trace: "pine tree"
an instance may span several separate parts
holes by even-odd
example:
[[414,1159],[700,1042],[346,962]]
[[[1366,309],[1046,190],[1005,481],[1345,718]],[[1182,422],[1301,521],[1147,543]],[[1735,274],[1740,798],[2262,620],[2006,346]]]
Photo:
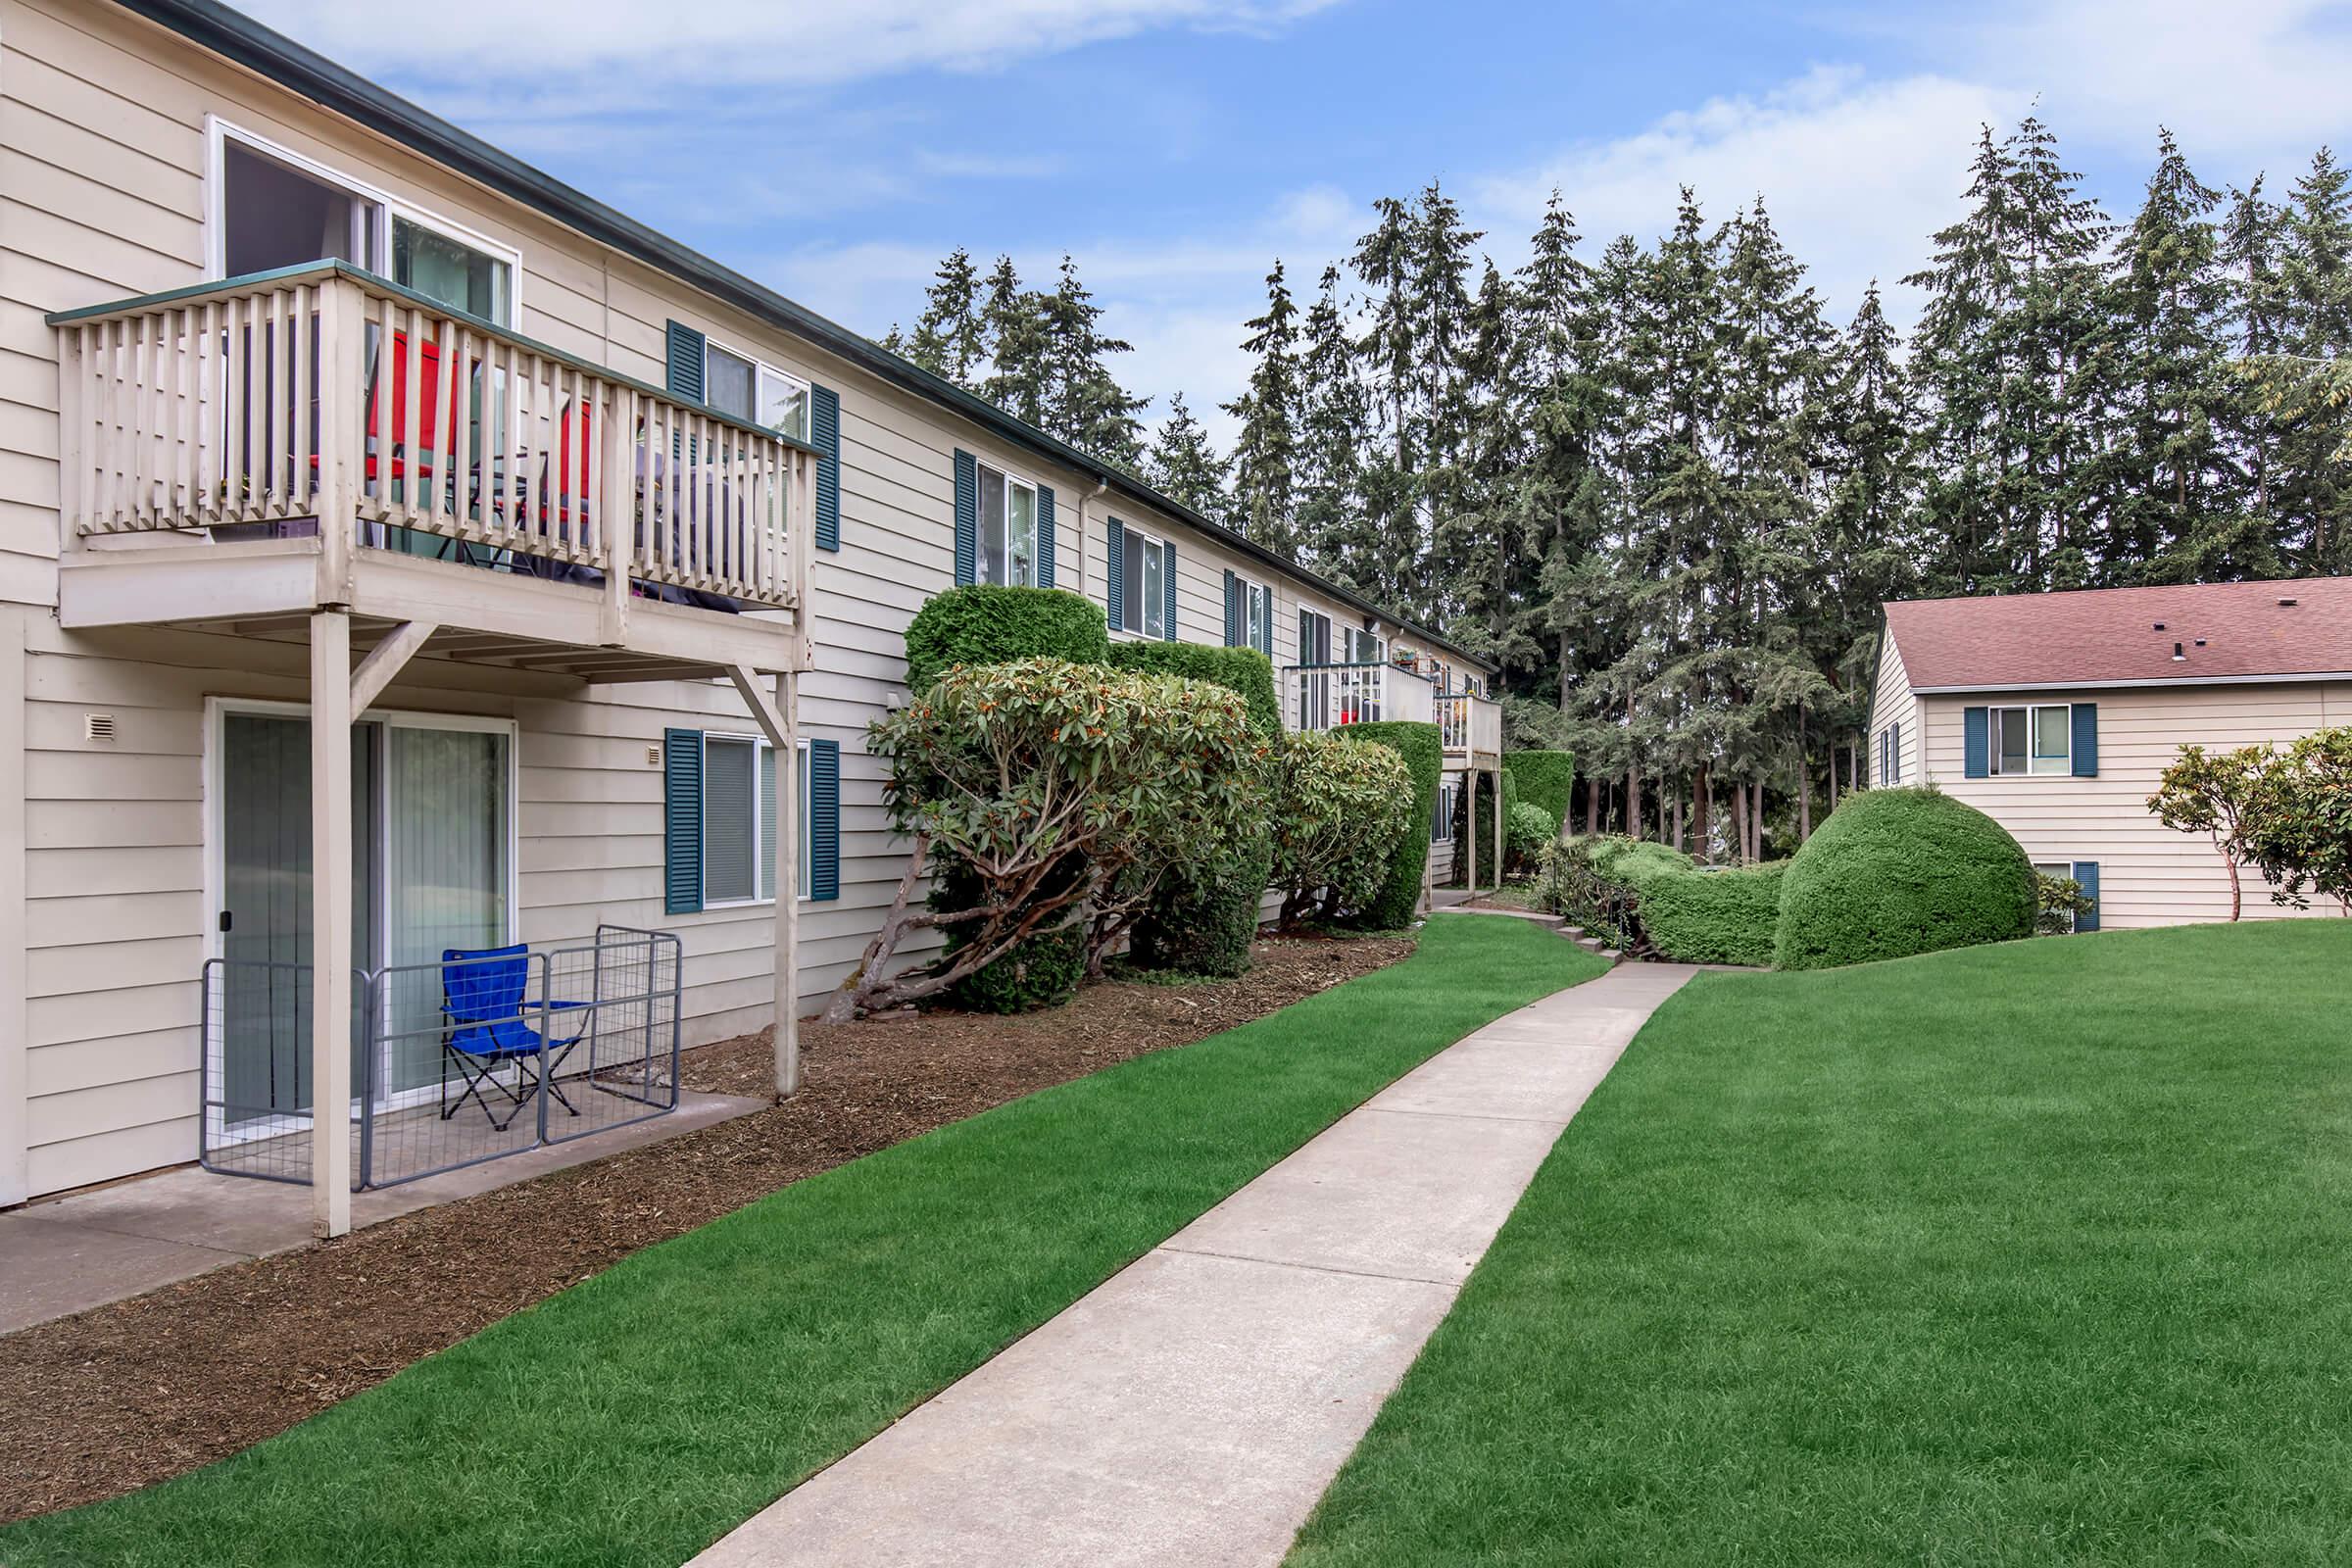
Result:
[[2197,181],[2169,130],[2160,129],[2159,158],[2140,211],[2118,243],[2110,304],[2117,346],[2118,416],[2109,457],[2116,476],[2106,519],[2104,580],[2194,581],[2266,574],[2277,566],[2259,521],[2249,530],[2241,471],[2224,443],[2236,422],[2237,384],[2230,369],[2226,338],[2228,282],[2221,270],[2219,233],[2209,217],[2221,194]]
[[[2280,280],[2283,303],[2279,353],[2306,373],[2328,367],[2352,350],[2352,176],[2324,147],[2295,186],[2286,208]],[[2272,491],[2283,545],[2299,573],[2339,574],[2352,569],[2352,484],[2336,455],[2352,432],[2352,406],[2310,397],[2299,401],[2278,431],[2277,482]]]
[[1192,416],[1181,391],[1170,396],[1168,416],[1162,423],[1144,465],[1144,476],[1155,489],[1211,519],[1223,522],[1229,504],[1227,464],[1216,454],[1206,432]]
[[[2280,273],[2284,233],[2283,214],[2263,195],[2264,178],[2258,174],[2244,190],[2231,189],[2221,229],[2218,259],[2227,278],[2231,349],[2242,367],[2257,368],[2273,363],[2282,349],[2287,305]],[[2278,543],[2278,521],[2273,512],[2271,490],[2277,459],[2277,430],[2242,378],[2231,406],[2233,416],[2230,442],[2246,482],[2245,506],[2260,520],[2275,555]]]
[[1009,255],[1001,255],[991,272],[981,313],[990,371],[977,388],[979,395],[1019,418],[1041,427],[1046,423],[1052,369],[1052,350],[1043,296],[1023,287]]
[[1320,276],[1318,297],[1306,313],[1298,395],[1298,413],[1296,446],[1296,525],[1286,553],[1350,587],[1369,586],[1369,579],[1353,576],[1354,567],[1370,564],[1374,553],[1363,497],[1363,453],[1370,439],[1368,405],[1340,295],[1341,279],[1337,266],[1327,266]]
[[1234,521],[1248,537],[1287,557],[1297,558],[1297,475],[1299,407],[1299,369],[1297,358],[1296,307],[1286,282],[1283,264],[1278,259],[1266,279],[1267,308],[1246,324],[1250,334],[1241,347],[1256,359],[1246,392],[1222,408],[1241,422],[1232,458]]
[[[914,364],[968,390],[976,388],[979,371],[988,359],[987,336],[981,313],[981,280],[968,251],[959,246],[941,263],[926,293],[926,304],[903,349],[890,344]],[[1009,259],[1000,260],[1000,270],[1009,274]],[[891,336],[899,337],[895,324]]]
[[1113,356],[1132,352],[1132,344],[1107,336],[1100,326],[1102,311],[1080,281],[1072,258],[1064,254],[1055,292],[1038,299],[1045,342],[1044,368],[1046,383],[1041,423],[1049,432],[1090,454],[1132,470],[1142,464],[1145,428],[1139,416],[1150,401],[1129,395],[1108,365]]

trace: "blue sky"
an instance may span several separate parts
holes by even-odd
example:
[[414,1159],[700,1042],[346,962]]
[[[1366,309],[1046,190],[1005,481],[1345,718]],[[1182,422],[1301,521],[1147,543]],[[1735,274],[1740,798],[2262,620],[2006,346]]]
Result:
[[1594,250],[1614,232],[1655,233],[1687,180],[1716,217],[1761,193],[1840,320],[1874,274],[1890,283],[1921,261],[1929,232],[1953,215],[1978,122],[2011,123],[2036,100],[2092,191],[2120,215],[2133,207],[2164,121],[2209,184],[2241,183],[2265,168],[2281,190],[2319,143],[2347,141],[2352,6],[2304,0],[1994,0],[1918,7],[1700,3],[1549,5],[1484,0],[1442,7],[1396,0],[881,0],[821,10],[801,0],[403,0],[398,27],[346,0],[246,0],[254,14],[574,183],[869,335],[913,317],[933,265],[958,243],[985,262],[1003,250],[1042,282],[1066,249],[1136,351],[1121,373],[1160,411],[1176,389],[1223,435],[1214,408],[1248,373],[1237,344],[1276,255],[1302,294],[1365,226],[1369,200],[1443,179],[1505,266],[1515,264],[1549,189],[1558,184]]

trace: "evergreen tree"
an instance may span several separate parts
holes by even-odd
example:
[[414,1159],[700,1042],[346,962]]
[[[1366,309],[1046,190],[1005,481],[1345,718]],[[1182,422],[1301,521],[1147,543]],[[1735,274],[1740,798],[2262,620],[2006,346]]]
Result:
[[1052,349],[1043,297],[1023,287],[1009,254],[1000,256],[990,275],[981,312],[990,373],[978,384],[978,394],[1017,417],[1042,428],[1046,425],[1052,375]]
[[[983,321],[981,280],[968,250],[958,247],[942,261],[926,293],[926,304],[904,347],[887,344],[916,365],[968,390],[975,388],[981,368],[988,360],[987,332]],[[1009,259],[1000,259],[1000,270],[1010,277]],[[898,338],[898,329],[894,324],[891,337]]]
[[1286,281],[1283,264],[1278,259],[1266,279],[1267,308],[1248,322],[1243,349],[1256,358],[1246,392],[1223,408],[1240,421],[1232,462],[1234,521],[1248,537],[1287,557],[1298,557],[1297,479],[1299,405],[1299,369],[1297,357],[1296,307]]
[[1183,394],[1179,391],[1170,397],[1168,414],[1144,464],[1144,476],[1155,489],[1211,519],[1222,522],[1229,504],[1226,488],[1228,481],[1227,464],[1216,454],[1206,432],[1191,415]]
[[[2219,261],[2227,279],[2231,350],[2243,367],[2257,368],[2274,363],[2282,350],[2287,307],[2280,272],[2284,230],[2283,214],[2263,195],[2264,178],[2258,174],[2244,190],[2231,189],[2220,234]],[[2238,397],[2230,403],[2233,416],[2230,442],[2245,479],[2247,506],[2277,549],[2278,527],[2270,497],[2278,439],[2273,422],[2241,377]]]
[[[2283,307],[2279,353],[2305,375],[2326,369],[2352,348],[2352,178],[2324,147],[2294,187],[2284,215],[2284,243],[2279,271]],[[2299,572],[2337,575],[2352,569],[2352,489],[2338,454],[2352,434],[2352,406],[2324,397],[2300,398],[2286,406],[2277,439],[2278,468],[2272,494],[2282,545]]]
[[1296,446],[1296,526],[1285,553],[1352,587],[1369,585],[1353,571],[1374,558],[1363,496],[1362,455],[1370,439],[1368,404],[1340,297],[1341,279],[1337,266],[1327,266],[1320,276],[1318,297],[1306,314],[1298,392],[1298,414]]
[[1142,464],[1145,428],[1139,416],[1150,401],[1129,395],[1108,365],[1112,356],[1132,352],[1132,344],[1107,336],[1100,326],[1102,311],[1080,281],[1072,258],[1064,254],[1055,292],[1038,299],[1037,311],[1043,324],[1046,386],[1041,423],[1049,432],[1090,454],[1134,471]]
[[2197,181],[2169,130],[2159,130],[2159,161],[2137,217],[2120,238],[2111,296],[2119,408],[2108,455],[2115,478],[2104,539],[2104,579],[2190,581],[2265,574],[2277,567],[2259,520],[2249,529],[2241,472],[2225,443],[2236,422],[2237,384],[2228,368],[2228,281],[2221,269],[2219,232],[2209,217],[2221,194]]

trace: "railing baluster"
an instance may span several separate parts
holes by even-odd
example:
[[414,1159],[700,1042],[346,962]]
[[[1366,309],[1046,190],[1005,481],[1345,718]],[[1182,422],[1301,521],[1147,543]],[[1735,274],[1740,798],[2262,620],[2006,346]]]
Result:
[[303,285],[294,290],[294,321],[287,338],[294,358],[290,406],[292,455],[289,464],[289,504],[296,514],[311,510],[317,485],[314,401],[318,394],[314,365],[319,343],[315,307],[322,312],[325,302],[311,286]]

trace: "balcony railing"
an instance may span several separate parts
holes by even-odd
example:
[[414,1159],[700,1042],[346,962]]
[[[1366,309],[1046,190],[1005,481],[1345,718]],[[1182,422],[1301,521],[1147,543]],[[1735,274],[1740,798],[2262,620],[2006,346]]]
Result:
[[64,443],[61,503],[67,525],[81,537],[201,530],[218,539],[347,530],[346,541],[544,576],[593,580],[617,572],[639,592],[693,603],[701,594],[752,608],[797,608],[805,575],[805,530],[814,512],[814,448],[679,399],[339,263],[324,263],[52,316],[60,337]]
[[1299,664],[1283,669],[1285,721],[1296,731],[1322,731],[1353,723],[1397,720],[1429,722],[1435,718],[1433,686],[1426,678],[1386,662]]
[[1436,697],[1437,719],[1445,752],[1480,755],[1499,755],[1502,747],[1501,708],[1493,700],[1468,694],[1457,693]]

